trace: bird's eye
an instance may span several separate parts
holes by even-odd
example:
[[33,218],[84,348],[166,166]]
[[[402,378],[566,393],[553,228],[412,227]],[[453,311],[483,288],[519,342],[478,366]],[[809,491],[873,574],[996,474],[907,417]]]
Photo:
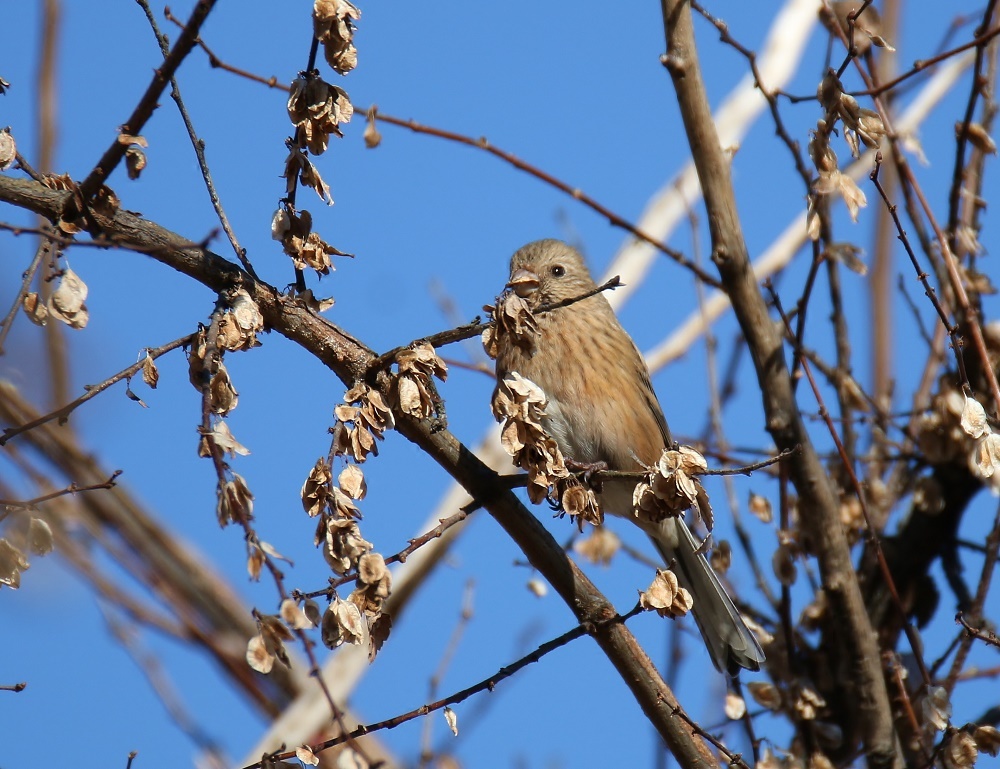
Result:
[[565,273],[565,268],[561,265],[555,265],[551,267],[550,273],[555,277],[562,277]]

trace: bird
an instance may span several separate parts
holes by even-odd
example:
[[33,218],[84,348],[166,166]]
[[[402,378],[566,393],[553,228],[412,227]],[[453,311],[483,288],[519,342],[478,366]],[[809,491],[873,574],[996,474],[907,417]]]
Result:
[[[508,288],[522,298],[531,311],[594,292],[590,297],[533,316],[537,326],[531,345],[517,344],[505,334],[497,338],[496,374],[498,383],[513,371],[530,380],[543,390],[547,400],[542,425],[556,442],[568,463],[617,471],[640,471],[656,463],[664,449],[672,446],[671,435],[643,357],[593,279],[579,251],[556,239],[545,239],[526,244],[511,256]],[[693,598],[692,612],[713,663],[718,670],[735,677],[742,668],[757,672],[766,658],[760,645],[745,623],[682,516],[655,522],[633,516],[633,481],[607,480],[602,483],[599,497],[604,512],[629,519],[645,531],[664,560]]]

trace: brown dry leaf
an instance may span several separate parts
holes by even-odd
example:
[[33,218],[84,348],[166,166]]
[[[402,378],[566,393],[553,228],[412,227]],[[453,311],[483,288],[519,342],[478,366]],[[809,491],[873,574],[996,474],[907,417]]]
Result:
[[556,478],[554,494],[559,500],[562,510],[575,520],[582,531],[582,527],[585,522],[598,526],[603,524],[604,517],[597,495],[594,490],[584,485],[575,477],[571,475],[564,478]]
[[204,385],[205,371],[205,357],[207,353],[207,339],[206,330],[203,326],[199,326],[198,330],[195,334],[189,349],[186,350],[189,372],[189,381],[195,389],[201,392]]
[[299,605],[296,601],[290,598],[286,598],[282,602],[279,610],[279,614],[287,626],[295,630],[315,628],[314,622],[304,610]]
[[16,589],[20,587],[21,573],[29,568],[29,562],[22,551],[5,538],[0,538],[0,585],[7,585],[12,588]]
[[387,613],[381,611],[370,624],[369,635],[369,652],[368,656],[370,665],[371,664],[389,636],[392,626],[391,616]]
[[381,601],[390,596],[392,576],[381,554],[374,552],[369,552],[359,558],[357,568],[357,584],[367,594],[365,611],[379,611],[381,607]]
[[693,605],[692,597],[686,589],[679,586],[676,575],[672,571],[668,570],[657,570],[656,576],[647,590],[640,593],[640,604],[644,610],[654,610],[661,616],[680,617],[688,613]]
[[603,526],[595,526],[588,537],[577,540],[574,544],[574,551],[595,565],[607,566],[620,548],[621,542],[617,535],[612,531]]
[[372,550],[373,544],[363,539],[356,521],[348,518],[337,519],[329,518],[325,521],[325,540],[324,556],[333,571],[338,574],[345,574],[357,565],[361,557]]
[[494,307],[485,307],[492,317],[494,331],[489,341],[489,347],[484,338],[484,347],[491,358],[496,358],[495,341],[496,336],[505,335],[510,337],[510,341],[515,345],[529,350],[533,347],[537,332],[537,323],[525,300],[512,291],[508,291],[496,299]]
[[11,167],[16,158],[17,152],[16,143],[12,135],[6,130],[0,130],[0,171],[5,171]]
[[796,554],[796,548],[789,544],[781,544],[775,551],[772,558],[772,568],[775,575],[781,584],[787,586],[793,586],[797,578],[797,568],[795,560]]
[[960,424],[963,430],[971,437],[975,439],[981,438],[991,432],[991,428],[984,407],[974,398],[965,396],[963,409]]
[[312,231],[312,215],[306,210],[291,214],[281,208],[275,215],[272,221],[272,235],[283,244],[284,252],[291,257],[295,267],[299,269],[314,269],[319,275],[324,275],[335,269],[329,257],[333,255],[350,256],[325,242],[316,232]]
[[228,481],[220,488],[217,499],[217,519],[221,527],[227,526],[230,522],[241,523],[252,520],[253,516],[253,503],[254,497],[248,487],[244,478],[238,474],[231,473],[232,479]]
[[725,575],[731,566],[732,558],[732,551],[730,543],[726,540],[720,540],[715,546],[709,558],[710,564],[715,572],[721,575]]
[[753,515],[762,523],[771,523],[774,519],[774,513],[771,509],[771,502],[767,497],[763,497],[750,491],[750,501],[747,507]]
[[264,330],[264,319],[257,304],[245,289],[238,289],[227,294],[229,309],[221,318],[218,336],[219,347],[232,351],[248,350],[261,345],[256,334]]
[[501,445],[512,458],[514,464],[526,470],[528,475],[527,492],[530,500],[536,504],[547,497],[554,480],[569,477],[562,454],[555,440],[546,432],[541,423],[547,402],[544,392],[536,385],[516,372],[510,372],[502,381],[498,382],[491,405],[495,417],[503,423],[501,430]]
[[52,532],[48,523],[42,519],[35,517],[30,517],[27,536],[27,543],[30,550],[34,555],[42,556],[46,555],[52,551],[54,546]]
[[259,634],[252,637],[247,645],[246,658],[248,663],[251,668],[263,674],[268,674],[272,669],[276,658],[268,650],[263,636]]
[[354,464],[347,464],[338,476],[338,483],[342,491],[351,498],[357,500],[363,500],[367,493],[367,486],[363,472],[360,467]]
[[[983,125],[979,123],[969,123],[965,136],[974,147],[983,153],[993,155],[997,154],[997,148],[995,143]],[[955,132],[956,138],[961,138],[963,133],[963,123],[957,122],[955,125]]]
[[320,198],[328,205],[333,205],[334,202],[330,193],[330,187],[322,178],[318,170],[301,148],[292,146],[285,161],[285,170],[283,176],[286,180],[286,191],[290,194],[294,190],[297,178],[305,186],[314,190]]
[[995,727],[988,725],[985,725],[974,728],[973,736],[979,751],[995,757],[1000,753],[1000,731]]
[[746,713],[746,702],[742,697],[732,692],[728,692],[725,698],[724,711],[727,717],[732,720],[740,720]]
[[320,298],[316,298],[312,289],[306,289],[295,294],[312,312],[317,313],[324,312],[334,306],[336,300],[332,297]]
[[258,546],[250,545],[247,561],[247,569],[248,575],[252,581],[259,581],[265,561],[265,556]]
[[142,378],[145,384],[152,389],[156,389],[159,379],[158,369],[153,359],[147,350],[142,369]]
[[438,355],[434,347],[428,343],[423,341],[415,343],[397,354],[396,361],[398,372],[396,383],[396,393],[399,406],[406,413],[417,418],[428,418],[437,413],[439,398],[431,378],[435,377],[443,381],[447,378],[447,366]]
[[367,623],[356,605],[350,601],[344,601],[337,597],[328,607],[321,624],[321,635],[323,643],[327,648],[334,649],[345,643],[357,645],[367,642],[369,634]]
[[339,126],[350,121],[354,110],[346,91],[328,83],[317,77],[300,76],[292,84],[287,105],[288,117],[294,125],[300,129],[303,146],[315,155],[321,155],[327,148],[330,134],[343,136]]
[[944,731],[948,727],[952,713],[952,708],[947,691],[943,686],[930,687],[921,704],[921,708],[924,722],[932,726],[938,731]]
[[443,710],[443,714],[447,724],[454,736],[458,737],[457,714],[447,705]]
[[231,456],[241,455],[242,456],[249,455],[250,451],[236,440],[224,420],[218,418],[210,434],[211,438],[219,449]]
[[962,729],[952,735],[944,750],[944,766],[948,769],[967,769],[975,765],[978,757],[978,746],[972,735]]
[[118,143],[126,146],[134,144],[147,149],[149,145],[147,140],[142,135],[133,135],[122,132],[120,132],[117,138]]
[[[868,267],[861,258],[864,250],[852,243],[840,242],[829,244],[824,254],[828,258],[842,264],[855,273],[862,276],[866,276],[868,272]],[[864,409],[867,410],[868,406],[867,401],[860,399],[865,404]]]
[[797,682],[797,694],[794,705],[795,711],[802,720],[813,720],[817,718],[819,710],[826,708],[826,701],[815,689],[812,685],[804,682]]
[[227,369],[221,359],[218,363],[218,368],[210,381],[209,390],[210,397],[209,409],[214,413],[223,416],[227,415],[238,406],[238,394],[233,386]]
[[323,456],[315,463],[302,487],[300,494],[304,509],[310,517],[316,517],[323,510],[330,495],[332,475],[332,470]]
[[637,484],[633,493],[633,502],[636,515],[647,520],[656,521],[680,515],[690,507],[698,511],[710,531],[713,526],[713,514],[707,495],[697,476],[709,469],[703,456],[689,446],[682,446],[677,449],[665,449],[658,460],[641,482]]
[[67,267],[56,290],[50,295],[47,308],[50,315],[75,329],[83,329],[89,321],[89,313],[84,300],[88,294],[88,288],[79,276]]
[[[357,463],[363,463],[369,454],[377,454],[376,439],[382,440],[384,431],[394,426],[394,419],[380,392],[371,388],[367,384],[361,383],[351,388],[345,395],[345,403],[338,405],[333,412],[339,423],[334,427],[334,454],[351,456]],[[345,423],[352,423],[349,428]]]
[[258,614],[257,616],[260,633],[265,642],[268,651],[284,664],[290,667],[290,661],[283,643],[294,638],[292,633],[277,615]]
[[45,326],[48,320],[48,310],[44,302],[40,301],[39,295],[35,292],[27,292],[22,302],[22,307],[29,320],[34,324],[40,326]]
[[377,147],[381,144],[382,136],[376,125],[376,106],[372,105],[367,112],[366,121],[366,126],[363,133],[363,137],[365,144],[368,149],[372,149]]
[[824,754],[818,751],[816,751],[810,755],[808,763],[808,769],[836,769],[834,764],[831,759]]
[[357,50],[353,44],[354,22],[360,19],[361,11],[347,0],[315,0],[313,13],[314,33],[323,46],[327,63],[340,74],[345,74],[357,66]]
[[991,432],[977,443],[970,457],[970,467],[972,472],[988,482],[996,489],[1000,476],[1000,435]]
[[295,749],[295,757],[305,765],[317,766],[320,760],[307,745],[303,745]]
[[758,681],[748,683],[747,688],[750,694],[758,704],[772,711],[776,712],[781,708],[782,702],[781,692],[771,682],[762,682]]
[[140,149],[136,147],[130,147],[126,150],[125,159],[127,174],[130,180],[135,180],[139,178],[142,172],[147,165],[147,159],[145,153]]

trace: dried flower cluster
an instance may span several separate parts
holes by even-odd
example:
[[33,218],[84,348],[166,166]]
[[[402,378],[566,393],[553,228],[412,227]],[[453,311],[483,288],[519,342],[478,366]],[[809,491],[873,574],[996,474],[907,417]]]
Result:
[[995,433],[990,425],[984,408],[978,401],[966,395],[960,423],[962,430],[975,441],[974,447],[969,456],[969,465],[972,473],[984,481],[995,495],[1000,493],[1000,434]]
[[283,176],[286,180],[286,193],[291,195],[298,181],[306,187],[313,189],[322,200],[329,205],[333,204],[330,188],[322,178],[317,168],[302,149],[289,143],[289,153],[286,157]]
[[229,307],[220,320],[218,343],[222,349],[230,351],[241,351],[251,349],[260,345],[256,335],[264,329],[264,320],[258,306],[245,289],[238,289],[227,295]]
[[143,149],[148,147],[148,142],[143,136],[120,133],[117,139],[119,143],[126,146],[125,160],[128,177],[132,180],[138,179],[147,164],[147,159]]
[[621,547],[621,541],[615,533],[603,526],[595,526],[588,537],[577,540],[574,544],[574,551],[593,564],[607,566]]
[[360,19],[361,11],[347,0],[315,0],[313,14],[314,34],[322,45],[327,63],[340,74],[345,74],[357,66],[357,51],[353,43],[354,22]]
[[[930,465],[946,464],[958,461],[965,461],[974,475],[982,480],[995,495],[1000,493],[1000,434],[994,432],[984,408],[974,397],[964,395],[944,376],[939,390],[932,398],[930,407],[917,423],[917,440],[919,448]],[[938,482],[930,475],[919,479],[915,489],[915,501],[923,512],[930,514],[942,511],[944,504],[942,492]]]
[[369,454],[378,455],[376,440],[382,440],[384,431],[394,427],[394,417],[380,392],[360,382],[345,393],[344,402],[335,408],[334,413],[337,421],[333,429],[333,449],[335,455],[347,455],[359,463],[363,463]]
[[251,668],[265,675],[271,671],[276,660],[280,660],[286,667],[291,665],[283,642],[293,639],[293,635],[280,616],[261,614],[255,611],[254,616],[257,621],[258,633],[249,640],[246,653],[246,659]]
[[85,302],[88,295],[88,286],[74,271],[67,267],[63,272],[58,286],[49,296],[47,303],[42,303],[37,293],[33,292],[27,293],[22,301],[22,308],[30,320],[37,325],[45,325],[49,317],[53,317],[74,329],[83,329],[89,321],[89,312]]
[[513,344],[531,350],[537,331],[537,323],[525,300],[513,292],[506,292],[496,299],[493,306],[488,305],[484,306],[492,321],[482,333],[482,343],[485,351],[491,359],[497,358],[497,339],[506,335]]
[[400,409],[405,413],[417,418],[427,418],[439,412],[440,399],[432,380],[432,376],[444,381],[447,376],[447,367],[437,354],[435,348],[427,342],[417,342],[395,356],[398,370],[393,389]]
[[299,76],[292,84],[287,104],[287,110],[290,121],[298,130],[299,138],[298,145],[315,155],[319,155],[326,151],[330,135],[343,136],[340,125],[349,122],[353,116],[354,108],[347,94],[343,89],[328,83],[315,75],[311,75],[307,73]]
[[512,372],[498,383],[491,404],[494,415],[498,421],[502,421],[501,444],[506,452],[512,457],[515,465],[527,471],[528,477],[527,491],[530,500],[536,504],[546,498],[555,480],[569,477],[562,454],[556,442],[542,426],[547,400],[543,390],[516,372]]
[[335,596],[320,621],[323,643],[331,649],[344,644],[369,644],[369,656],[372,660],[390,631],[392,621],[383,610],[383,603],[391,593],[391,575],[381,554],[373,552],[373,544],[362,537],[358,523],[361,513],[353,502],[364,498],[367,489],[361,469],[353,464],[345,465],[334,486],[332,470],[324,458],[319,458],[302,487],[301,497],[304,510],[312,517],[319,517],[314,543],[323,546],[323,555],[333,571],[342,575],[356,570],[356,588],[345,601]]
[[693,598],[685,588],[679,586],[676,575],[671,570],[657,570],[656,576],[647,590],[640,592],[640,604],[644,610],[651,610],[664,617],[678,617],[683,616],[689,612],[693,605]]
[[653,522],[680,515],[690,508],[695,508],[710,531],[714,523],[713,513],[706,491],[696,476],[709,470],[703,455],[688,446],[681,446],[677,449],[665,449],[656,464],[648,470],[647,474],[636,486],[633,493],[634,515]]
[[334,268],[330,259],[331,255],[350,256],[325,242],[312,228],[312,215],[306,210],[296,212],[284,205],[276,211],[272,219],[271,230],[273,239],[282,243],[284,252],[291,257],[296,269],[312,269],[321,275],[329,274]]
[[13,523],[26,523],[22,526],[11,525],[12,521],[7,518],[7,530],[4,537],[0,538],[0,587],[5,585],[14,589],[20,588],[21,574],[31,566],[26,553],[43,556],[53,550],[53,536],[49,524],[41,518],[31,515],[17,516]]
[[[844,136],[854,157],[860,157],[860,144],[871,149],[877,148],[886,130],[881,118],[877,112],[861,107],[855,98],[845,92],[835,72],[831,70],[823,79],[818,89],[818,98],[825,111],[825,116],[818,121],[809,144],[809,153],[819,176],[813,183],[813,192],[815,196],[838,194],[844,199],[852,219],[856,222],[859,210],[868,204],[865,195],[850,177],[840,172],[837,157],[830,143],[839,122],[843,125]],[[808,226],[810,237],[815,240],[819,237],[819,225],[815,197],[810,195]]]
[[[253,503],[254,497],[242,476],[234,472],[230,472],[228,480],[220,484],[217,495],[217,519],[221,527],[225,527],[230,523],[247,524],[253,517]],[[224,437],[213,435],[217,444],[225,451],[227,450]],[[215,430],[225,429],[225,433],[229,432],[224,422],[220,420]],[[244,449],[241,453],[250,453]]]

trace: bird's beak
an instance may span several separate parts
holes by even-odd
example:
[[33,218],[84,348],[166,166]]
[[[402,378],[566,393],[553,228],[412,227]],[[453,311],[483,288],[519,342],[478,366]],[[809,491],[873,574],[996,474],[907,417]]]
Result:
[[511,275],[506,287],[512,289],[520,298],[526,298],[539,289],[540,282],[537,274],[527,269],[522,268],[514,271]]

